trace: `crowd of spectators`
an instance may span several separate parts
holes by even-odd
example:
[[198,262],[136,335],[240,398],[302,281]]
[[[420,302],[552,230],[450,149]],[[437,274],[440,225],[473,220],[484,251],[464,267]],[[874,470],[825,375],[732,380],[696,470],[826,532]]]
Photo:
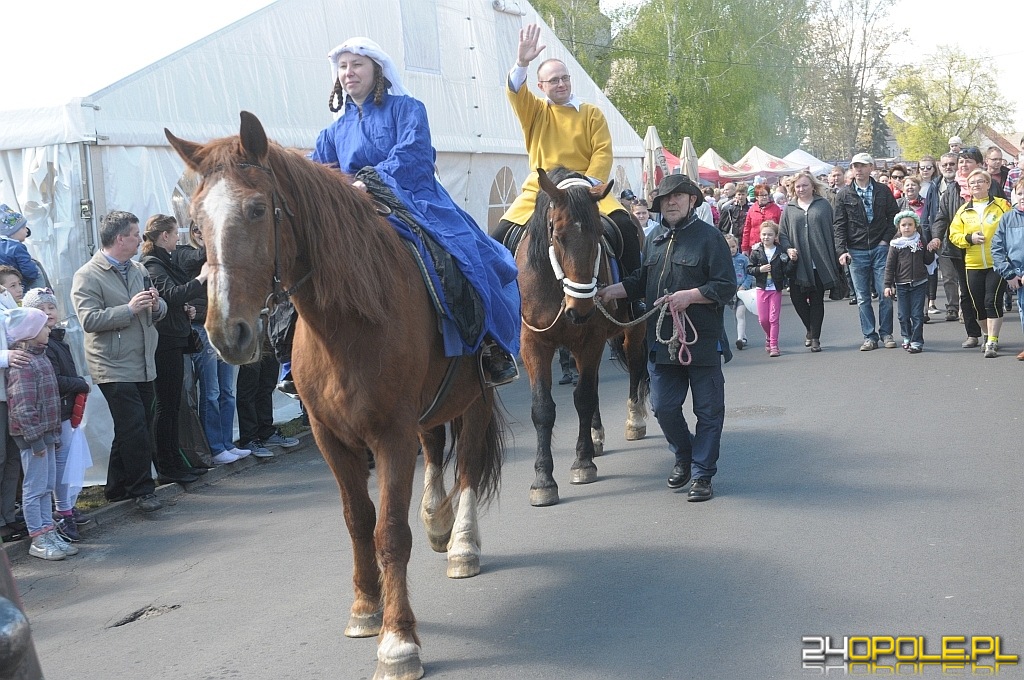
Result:
[[[229,464],[248,456],[273,457],[272,447],[295,447],[299,440],[284,435],[274,426],[273,395],[280,367],[271,351],[247,373],[221,362],[201,326],[205,317],[207,268],[201,234],[190,228],[190,244],[180,248],[177,219],[168,215],[152,215],[142,231],[135,214],[114,210],[103,218],[99,227],[100,249],[75,273],[70,293],[75,314],[83,330],[87,374],[105,399],[113,424],[104,495],[110,503],[129,499],[144,513],[163,507],[155,492],[158,483],[193,483],[214,466]],[[78,430],[90,384],[78,371],[60,325],[56,293],[46,286],[26,290],[22,282],[31,275],[42,284],[42,271],[31,269],[21,256],[26,220],[7,206],[0,206],[0,415],[0,532],[5,542],[30,537],[29,555],[46,560],[59,560],[78,553],[79,527],[90,520],[75,507],[86,467],[92,464],[84,437]],[[179,435],[189,418],[181,417],[195,403],[202,433],[188,432],[190,441],[199,437],[206,457],[184,450]],[[185,399],[185,385],[195,385],[193,399]],[[232,437],[237,410],[240,437]],[[236,403],[235,394],[244,390],[245,396]]]

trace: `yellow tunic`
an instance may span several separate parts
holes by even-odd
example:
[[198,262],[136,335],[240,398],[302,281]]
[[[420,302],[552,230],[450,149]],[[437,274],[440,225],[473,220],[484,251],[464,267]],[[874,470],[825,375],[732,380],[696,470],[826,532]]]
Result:
[[[559,165],[604,182],[610,177],[613,159],[611,135],[604,115],[597,107],[584,103],[579,110],[570,105],[557,105],[535,96],[524,82],[517,93],[506,87],[506,93],[521,124],[529,157],[531,172],[521,187],[521,192],[502,218],[518,225],[524,225],[533,214],[539,188],[537,168],[550,170]],[[624,210],[611,191],[598,205],[602,213],[609,214],[615,210]]]

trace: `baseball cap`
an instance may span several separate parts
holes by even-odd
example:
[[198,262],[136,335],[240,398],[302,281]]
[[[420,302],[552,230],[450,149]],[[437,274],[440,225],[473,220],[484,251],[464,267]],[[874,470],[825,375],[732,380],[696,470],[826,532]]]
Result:
[[874,160],[868,153],[862,152],[854,155],[851,160],[851,164],[855,164],[874,165]]

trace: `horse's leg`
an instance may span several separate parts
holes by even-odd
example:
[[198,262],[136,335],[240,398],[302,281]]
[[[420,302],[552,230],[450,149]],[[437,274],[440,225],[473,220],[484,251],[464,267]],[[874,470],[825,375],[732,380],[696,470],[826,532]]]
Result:
[[627,361],[630,379],[625,437],[627,441],[639,440],[645,437],[647,428],[646,423],[647,412],[646,403],[649,392],[649,378],[647,364],[647,349],[645,325],[638,325],[625,330],[624,348]]
[[557,504],[559,499],[557,484],[553,477],[553,463],[551,449],[552,434],[556,411],[554,401],[551,396],[551,365],[554,353],[554,349],[546,348],[531,335],[524,333],[521,354],[531,380],[531,393],[532,399],[531,414],[537,437],[537,450],[535,464],[535,480],[531,486],[530,501],[532,506],[541,507]]
[[415,432],[415,415],[411,415],[408,422],[390,422],[374,441],[368,442],[374,452],[380,499],[380,510],[374,535],[377,560],[380,566],[384,609],[377,653],[378,665],[373,680],[414,680],[423,676],[419,641],[415,627],[415,619],[409,599],[407,576],[407,569],[412,547],[412,536],[408,521],[417,453],[417,440]]
[[593,460],[595,453],[595,446],[592,433],[594,425],[600,426],[599,403],[598,397],[599,367],[605,343],[601,340],[597,342],[590,342],[574,353],[579,369],[580,377],[573,396],[579,420],[579,428],[576,451],[576,459],[571,468],[571,484],[587,484],[597,481],[597,467]]
[[311,412],[310,425],[320,451],[332,470],[340,489],[346,523],[352,543],[354,564],[353,581],[355,598],[344,634],[348,637],[358,638],[375,636],[379,633],[382,623],[382,609],[380,577],[374,544],[374,529],[376,521],[376,513],[368,492],[367,483],[369,472],[365,449],[354,450],[346,447]]
[[441,425],[419,436],[424,458],[424,491],[420,508],[420,516],[424,526],[430,546],[436,552],[446,552],[454,521],[454,516],[450,500],[445,490],[444,482],[443,457],[445,442],[445,426]]

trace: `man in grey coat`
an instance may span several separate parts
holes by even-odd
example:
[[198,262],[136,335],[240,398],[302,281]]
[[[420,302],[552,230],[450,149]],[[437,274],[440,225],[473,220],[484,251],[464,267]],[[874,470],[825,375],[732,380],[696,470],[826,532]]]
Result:
[[144,267],[132,259],[137,253],[141,242],[138,217],[125,211],[113,211],[103,218],[99,231],[101,249],[74,274],[72,296],[76,313],[85,333],[85,352],[89,371],[108,404],[114,426],[114,435],[109,458],[105,496],[111,502],[133,498],[140,510],[148,513],[163,506],[156,496],[151,467],[154,453],[153,428],[155,401],[153,382],[156,376],[154,356],[159,338],[155,323],[166,314],[167,306],[151,283]]

